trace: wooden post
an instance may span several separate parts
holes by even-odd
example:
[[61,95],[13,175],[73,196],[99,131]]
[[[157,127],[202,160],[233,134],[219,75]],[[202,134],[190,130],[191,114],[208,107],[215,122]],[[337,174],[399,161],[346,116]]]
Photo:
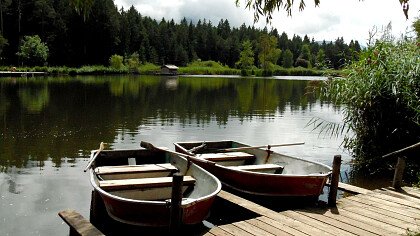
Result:
[[341,159],[341,155],[335,155],[334,157],[332,170],[332,174],[331,179],[329,192],[328,199],[328,205],[332,207],[336,206],[336,201],[338,186],[340,173]]
[[397,189],[401,189],[402,184],[402,180],[405,167],[406,164],[405,159],[404,157],[398,157],[398,160],[395,169],[393,181],[393,188],[399,190]]
[[182,215],[182,210],[181,206],[182,200],[182,195],[183,177],[184,176],[179,173],[175,173],[173,176],[172,194],[171,198],[170,213],[170,220],[169,229],[171,233],[175,233],[179,231],[181,225]]

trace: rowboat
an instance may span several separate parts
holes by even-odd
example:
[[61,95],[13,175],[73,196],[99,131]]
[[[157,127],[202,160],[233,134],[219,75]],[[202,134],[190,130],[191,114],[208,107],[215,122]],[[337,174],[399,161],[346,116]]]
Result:
[[180,142],[174,143],[176,151],[185,154],[192,155],[191,160],[219,178],[224,186],[240,192],[256,196],[279,197],[299,197],[318,198],[322,192],[325,184],[331,173],[331,168],[323,164],[274,152],[269,149],[255,148],[249,146],[235,141],[213,141],[209,142]]
[[162,150],[132,149],[134,150],[92,150],[91,155],[92,164],[90,170],[90,181],[95,191],[101,196],[107,212],[110,217],[121,222],[132,225],[156,227],[169,225],[171,208],[172,176],[177,172],[183,175],[181,210],[182,214],[181,223],[187,225],[198,224],[208,217],[211,206],[217,194],[221,189],[221,184],[219,180],[208,172],[179,155],[173,152]]

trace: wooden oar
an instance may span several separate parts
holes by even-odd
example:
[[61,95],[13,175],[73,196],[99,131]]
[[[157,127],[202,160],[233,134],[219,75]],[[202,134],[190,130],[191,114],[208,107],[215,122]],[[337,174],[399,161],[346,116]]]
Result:
[[258,146],[244,147],[232,148],[222,149],[218,149],[215,151],[220,151],[227,152],[234,151],[247,150],[251,149],[266,148],[277,147],[288,146],[301,145],[305,144],[304,142],[300,142],[298,143],[292,143],[282,144],[268,145]]
[[163,151],[178,155],[185,157],[188,159],[194,155],[189,155],[172,151],[168,149],[165,149],[157,147],[150,143],[149,142],[141,141],[140,146],[146,149],[154,151]]
[[103,142],[101,142],[99,148],[96,153],[93,157],[93,158],[90,159],[87,165],[84,170],[85,173],[91,166],[93,162],[102,150],[104,150],[105,143]]
[[[174,151],[168,150],[170,149],[165,149],[157,147],[150,143],[143,141],[141,141],[140,146],[144,148],[149,150],[169,152],[170,153],[184,157],[188,160],[189,164],[191,162],[191,158],[195,158],[195,155],[191,154],[187,154],[181,153]],[[214,162],[209,160],[203,159],[199,159],[203,162],[214,164],[217,164]]]

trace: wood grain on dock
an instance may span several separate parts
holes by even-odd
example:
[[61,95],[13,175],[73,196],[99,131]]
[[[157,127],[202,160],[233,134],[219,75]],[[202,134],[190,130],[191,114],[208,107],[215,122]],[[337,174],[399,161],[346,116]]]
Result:
[[[335,207],[329,207],[325,204],[314,205],[300,209],[282,211],[278,212],[225,191],[221,191],[217,196],[222,199],[254,213],[255,217],[220,225],[198,232],[186,232],[182,235],[232,236],[276,236],[291,235],[295,236],[324,235],[350,236],[355,235],[361,236],[396,235],[413,235],[420,232],[420,188],[404,187],[397,191],[392,188],[383,188],[375,190],[368,190],[345,184],[338,185],[342,190],[359,194],[339,199]],[[70,210],[59,212],[60,217],[70,226],[70,235],[95,236],[104,234],[77,212]],[[173,234],[158,234],[162,235],[175,235]],[[146,235],[158,235],[150,233]]]
[[353,192],[358,192],[359,194],[337,200],[337,207],[314,207],[278,212],[266,208],[248,200],[244,199],[223,190],[218,196],[224,199],[254,212],[260,216],[255,218],[224,225],[220,225],[209,230],[205,235],[219,236],[246,235],[250,236],[255,235],[292,235],[296,236],[307,235],[358,235],[362,236],[369,235],[375,236],[380,235],[405,235],[416,232],[420,232],[420,192],[419,188],[405,187],[398,191],[391,188],[383,188],[375,190],[368,190],[345,185],[341,185],[342,188],[347,188]]

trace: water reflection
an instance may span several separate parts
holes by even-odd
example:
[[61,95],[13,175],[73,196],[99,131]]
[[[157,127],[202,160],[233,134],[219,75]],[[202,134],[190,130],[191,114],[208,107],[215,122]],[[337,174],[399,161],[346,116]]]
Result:
[[304,146],[284,147],[275,151],[318,161],[330,165],[333,155],[341,153],[339,146],[343,137],[336,139],[320,136],[305,126],[311,118],[318,117],[332,121],[341,122],[342,118],[339,109],[326,102],[318,100],[305,89],[314,82],[305,81],[253,78],[227,78],[193,77],[165,78],[150,76],[93,76],[83,77],[0,79],[0,235],[65,235],[69,229],[57,216],[58,211],[70,208],[76,210],[86,217],[89,215],[90,195],[91,188],[87,173],[83,172],[89,151],[96,148],[101,141],[111,144],[110,148],[138,148],[140,140],[147,140],[156,145],[173,148],[172,143],[176,141],[233,139],[252,145],[300,142],[306,142]]
[[[134,142],[136,136],[146,133],[152,129],[159,137],[173,126],[187,127],[191,125],[204,128],[215,122],[215,129],[226,128],[230,126],[246,131],[247,127],[241,126],[243,122],[258,119],[277,119],[282,117],[288,108],[293,113],[304,113],[314,107],[323,105],[315,96],[307,93],[308,81],[265,79],[180,77],[176,78],[164,78],[153,76],[116,76],[96,77],[81,77],[2,79],[0,83],[0,114],[1,118],[0,167],[27,167],[30,160],[42,167],[44,161],[51,159],[55,167],[60,167],[62,158],[74,159],[86,155],[87,151],[97,146],[98,142],[121,143],[121,139],[130,139]],[[232,118],[238,119],[239,123],[232,122]],[[161,127],[160,134],[155,128]],[[205,130],[211,134],[214,130]]]

